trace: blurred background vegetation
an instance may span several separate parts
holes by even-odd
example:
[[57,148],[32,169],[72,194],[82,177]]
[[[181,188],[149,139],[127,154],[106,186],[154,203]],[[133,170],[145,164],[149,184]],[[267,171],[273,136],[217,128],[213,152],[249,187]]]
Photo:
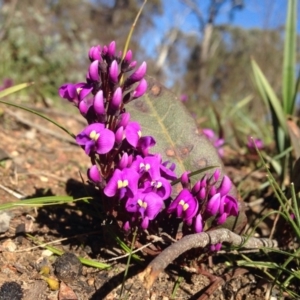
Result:
[[[227,116],[231,117],[230,122],[235,122],[234,136],[238,130],[244,134],[256,133],[260,138],[264,129],[264,121],[269,118],[253,83],[250,60],[253,56],[277,93],[281,90],[281,79],[284,26],[271,29],[254,28],[250,29],[233,26],[230,20],[248,5],[250,1],[236,0],[206,0],[208,9],[200,10],[199,2],[203,0],[173,0],[186,9],[187,14],[179,12],[161,38],[161,43],[150,56],[147,50],[153,41],[148,37],[145,42],[145,33],[158,31],[157,19],[167,13],[167,7],[162,0],[149,0],[136,27],[130,47],[139,61],[147,60],[149,68],[149,74],[154,76],[174,91],[179,97],[183,94],[188,95],[186,104],[201,126],[218,128],[229,123]],[[122,50],[128,33],[143,0],[93,0],[87,1],[69,0],[0,0],[0,43],[0,82],[9,77],[16,83],[32,81],[36,83],[28,92],[32,103],[43,101],[47,105],[47,99],[58,101],[57,89],[62,83],[83,81],[88,62],[87,53],[91,45],[106,44],[116,39],[118,49]],[[182,30],[181,23],[193,15],[196,34]],[[215,21],[218,15],[225,12],[221,8],[227,5],[228,22],[220,24]],[[261,5],[271,5],[272,1],[264,0]],[[247,129],[244,125],[246,115],[251,117],[251,123],[247,117]],[[234,108],[240,103],[239,110]]]

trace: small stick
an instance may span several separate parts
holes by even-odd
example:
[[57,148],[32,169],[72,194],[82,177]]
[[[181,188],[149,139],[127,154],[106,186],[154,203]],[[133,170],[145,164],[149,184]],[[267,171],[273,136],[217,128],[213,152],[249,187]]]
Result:
[[188,250],[195,248],[204,247],[208,245],[213,245],[219,243],[228,243],[236,247],[240,246],[247,249],[258,249],[263,247],[276,248],[278,247],[278,243],[276,240],[272,240],[263,238],[247,237],[243,237],[236,234],[227,229],[223,228],[212,231],[188,235],[184,237],[180,240],[173,244],[168,247],[154,259],[151,262],[144,271],[139,274],[139,278],[143,282],[146,289],[150,289],[160,272],[162,271],[173,261],[180,255]]

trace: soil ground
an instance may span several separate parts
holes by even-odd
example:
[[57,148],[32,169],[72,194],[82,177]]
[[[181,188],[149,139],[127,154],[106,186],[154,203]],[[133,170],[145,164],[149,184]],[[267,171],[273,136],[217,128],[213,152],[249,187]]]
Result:
[[[189,266],[178,263],[170,265],[159,277],[150,291],[146,291],[137,277],[138,273],[144,269],[153,257],[151,250],[138,252],[143,261],[139,263],[133,260],[126,279],[122,296],[120,294],[127,258],[115,259],[125,254],[111,237],[102,220],[92,206],[81,201],[75,204],[51,206],[42,208],[26,207],[19,207],[0,217],[2,222],[9,215],[9,226],[0,236],[0,287],[5,282],[17,282],[22,287],[23,299],[29,300],[36,299],[83,299],[164,299],[214,299],[218,300],[225,299],[250,300],[269,299],[271,284],[256,270],[239,267],[228,269],[225,263],[229,256],[222,255],[202,256],[196,266]],[[0,204],[17,201],[21,199],[55,195],[69,195],[77,197],[94,192],[81,181],[86,179],[86,169],[90,165],[88,157],[84,155],[83,150],[74,144],[67,134],[48,122],[30,113],[0,105]],[[55,274],[57,256],[46,251],[44,247],[38,247],[34,240],[44,243],[53,243],[52,246],[65,252],[74,254],[78,257],[109,263],[112,267],[106,271],[84,265],[76,277],[78,266],[74,266],[74,276],[69,280],[63,277],[58,280]],[[263,171],[254,173],[245,181],[244,176],[251,173],[253,166],[245,162],[245,157],[237,158],[236,153],[228,150],[225,159],[227,172],[236,184],[243,182],[244,190],[254,190],[262,181],[265,175]],[[36,106],[35,109],[62,124],[72,132],[77,133],[81,131],[85,123],[73,108],[68,106],[63,109],[46,108]],[[263,200],[254,195],[246,198],[253,204],[248,207],[249,222],[261,212]],[[259,228],[260,236],[268,236],[272,225],[266,221]],[[56,290],[51,290],[45,279],[48,276],[54,280],[54,284],[59,283]],[[41,271],[48,268],[51,275],[41,275]]]

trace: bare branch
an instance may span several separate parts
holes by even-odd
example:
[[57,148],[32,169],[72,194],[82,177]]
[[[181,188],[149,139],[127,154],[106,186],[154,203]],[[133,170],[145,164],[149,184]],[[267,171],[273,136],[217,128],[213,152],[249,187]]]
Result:
[[219,243],[228,243],[233,246],[238,247],[249,249],[259,249],[263,247],[276,248],[278,247],[278,242],[274,240],[259,238],[250,237],[250,238],[241,236],[234,233],[227,229],[223,228],[212,231],[195,234],[187,235],[177,242],[173,244],[167,248],[160,254],[154,259],[151,262],[143,272],[139,274],[140,281],[141,279],[146,289],[150,289],[160,272],[164,270],[167,266],[179,256],[188,250],[195,248],[204,247],[208,245],[213,245]]

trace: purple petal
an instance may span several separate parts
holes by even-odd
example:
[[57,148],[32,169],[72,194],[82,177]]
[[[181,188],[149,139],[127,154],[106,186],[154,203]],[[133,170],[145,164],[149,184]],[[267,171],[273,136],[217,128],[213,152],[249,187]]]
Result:
[[144,217],[141,224],[141,226],[143,229],[147,229],[149,225],[149,219],[146,215],[145,219]]
[[140,137],[140,139],[138,141],[137,149],[142,152],[144,156],[147,156],[149,151],[149,148],[154,146],[156,144],[155,139],[151,136],[143,136],[145,137]]
[[84,99],[93,89],[93,86],[89,84],[85,84],[83,85],[79,88],[77,88],[77,91],[79,91],[79,99],[80,101]]
[[221,216],[217,218],[217,224],[220,225],[221,225],[226,222],[228,216],[226,212],[225,211],[222,215],[221,213]]
[[214,139],[215,135],[214,131],[212,129],[206,128],[204,129],[202,129],[203,134],[210,140]]
[[130,122],[126,127],[125,131],[125,135],[126,139],[131,146],[136,147],[141,136],[141,130],[140,126],[138,122]]
[[111,130],[107,129],[103,129],[100,133],[100,135],[96,142],[96,152],[99,154],[105,154],[109,152],[113,147],[115,142],[115,135]]
[[77,99],[77,95],[76,86],[74,84],[70,83],[66,83],[60,87],[58,91],[60,96],[61,97],[68,100],[73,102],[75,100],[73,99]]
[[126,112],[125,112],[121,114],[119,118],[119,121],[117,127],[122,126],[125,128],[128,124],[130,119],[130,113]]

